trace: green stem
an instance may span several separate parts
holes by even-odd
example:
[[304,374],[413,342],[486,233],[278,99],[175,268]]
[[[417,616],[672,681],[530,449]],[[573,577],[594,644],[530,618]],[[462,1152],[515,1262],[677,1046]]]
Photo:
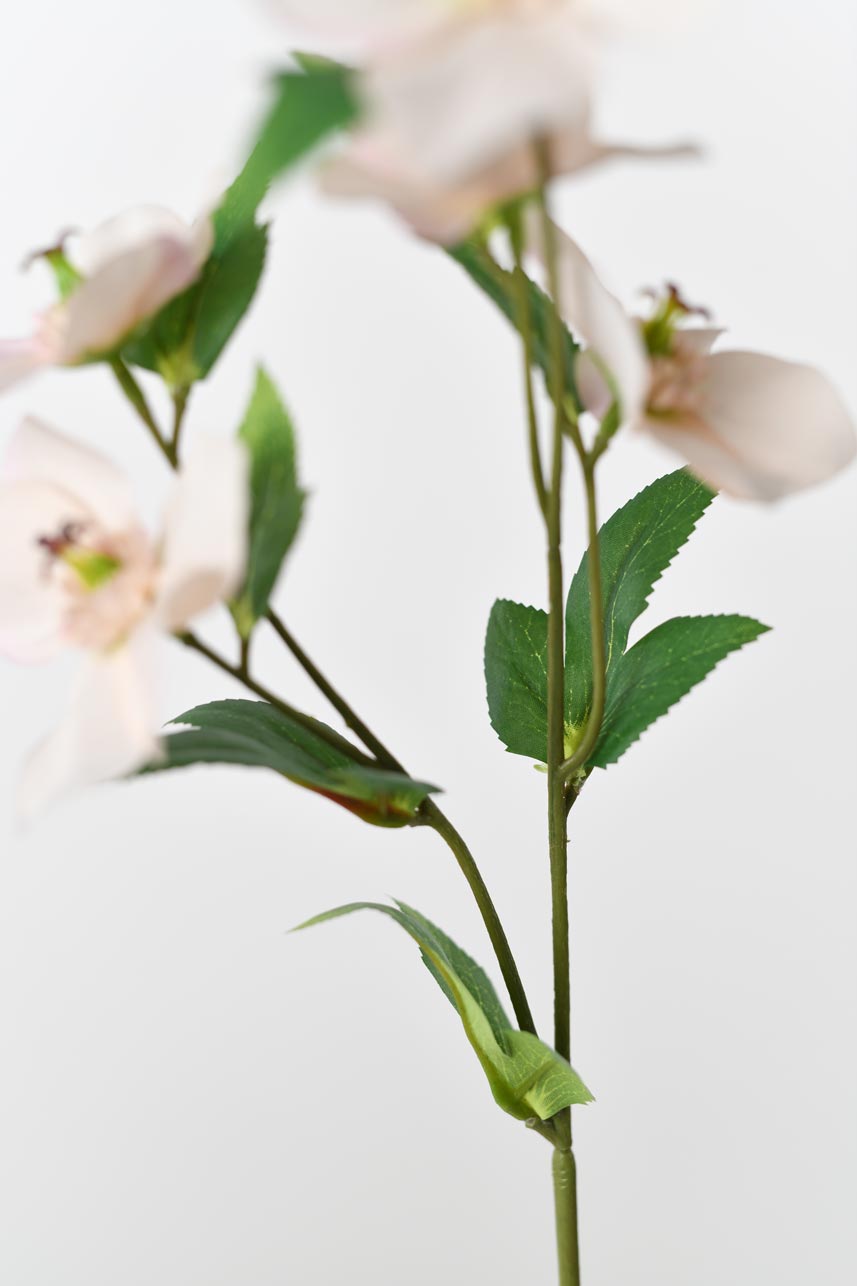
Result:
[[[535,1025],[517,965],[499,915],[474,857],[458,831],[434,801],[428,799],[421,808],[421,822],[435,831],[451,850],[472,892],[499,964],[520,1029],[535,1033]],[[275,611],[269,610],[267,619],[279,637],[317,687],[340,715],[345,723],[384,767],[407,775],[407,770],[363,721],[314,663]]]
[[171,446],[172,460],[177,463],[179,458],[182,431],[192,387],[188,386],[175,391],[173,395],[173,407],[174,413]]
[[508,217],[509,233],[515,268],[514,274],[518,328],[522,339],[524,366],[525,391],[528,425],[528,435],[531,469],[538,502],[543,517],[547,520],[549,502],[541,456],[538,421],[533,378],[533,323],[530,296],[530,283],[524,269],[523,256],[523,238],[519,210]]
[[402,764],[373,733],[311,659],[276,612],[271,609],[267,614],[268,622],[308,676],[349,727],[375,757],[380,765],[392,771],[407,774]]
[[252,678],[241,665],[234,665],[212,649],[190,631],[173,636],[180,642],[209,661],[222,671],[240,682],[243,686],[337,750],[367,765],[375,766],[374,761],[364,755],[349,741],[325,725],[288,704],[267,688]]
[[[570,960],[567,885],[567,848],[565,798],[561,772],[564,755],[565,724],[564,591],[562,552],[562,488],[563,476],[564,372],[556,242],[543,185],[540,206],[549,291],[554,303],[551,321],[551,396],[555,410],[551,480],[546,518],[549,604],[548,642],[548,775],[549,845],[551,870],[555,1013],[555,1048],[565,1058],[570,1058]],[[539,154],[545,181],[550,177],[543,145]]]
[[[550,392],[555,411],[551,479],[546,520],[548,552],[549,617],[548,622],[548,821],[552,900],[555,1048],[562,1057],[571,1061],[570,939],[568,889],[567,809],[563,765],[565,753],[565,614],[562,548],[563,435],[566,425],[564,343],[556,234],[548,206],[547,186],[551,176],[549,149],[543,141],[536,146],[541,180],[539,203],[549,294],[553,302],[550,343]],[[580,1286],[575,1162],[572,1150],[571,1109],[566,1109],[553,1118],[557,1139],[553,1161],[560,1286]],[[578,434],[572,435],[579,454],[583,451]]]
[[596,748],[603,723],[606,698],[606,660],[601,558],[594,462],[588,459],[583,466],[587,505],[589,550],[588,555],[592,665],[593,677],[592,703],[582,740],[572,755],[562,764],[561,777],[564,784],[568,784],[579,770],[583,768]]
[[579,1286],[580,1280],[576,1163],[572,1149],[557,1148],[554,1152],[552,1162],[555,1203],[559,1273],[559,1286]]
[[165,439],[149,406],[144,393],[128,366],[118,356],[109,363],[122,390],[171,467],[176,468],[177,457],[172,445]]
[[434,801],[428,799],[421,809],[424,823],[432,828],[447,844],[454,856],[472,892],[490,939],[504,979],[520,1029],[537,1035],[535,1023],[509,942],[498,913],[474,857],[458,831]]

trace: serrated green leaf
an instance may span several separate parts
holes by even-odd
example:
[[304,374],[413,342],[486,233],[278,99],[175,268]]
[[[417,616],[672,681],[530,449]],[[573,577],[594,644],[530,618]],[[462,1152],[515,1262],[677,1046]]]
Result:
[[264,701],[226,700],[190,709],[171,722],[189,727],[164,738],[163,757],[143,770],[148,773],[205,764],[227,764],[267,768],[338,803],[368,823],[386,827],[400,827],[412,824],[423,801],[438,788],[401,774],[382,770],[369,764],[357,749],[321,722],[307,718],[299,721]]
[[251,499],[250,538],[247,579],[238,601],[236,618],[244,623],[244,636],[265,613],[283,561],[297,533],[300,524],[305,496],[297,481],[295,437],[291,419],[273,383],[264,370],[259,368],[254,389],[239,435],[248,448],[251,463],[250,478]]
[[274,100],[243,170],[229,189],[215,216],[216,253],[221,252],[246,227],[253,224],[256,212],[271,183],[289,170],[329,135],[349,124],[359,113],[352,72],[342,66],[318,65],[280,74],[274,80]]
[[[617,664],[626,649],[631,626],[646,608],[653,587],[689,537],[715,495],[683,468],[656,481],[616,512],[600,530],[608,700]],[[592,664],[589,579],[589,553],[585,555],[572,583],[566,608],[566,647],[567,723],[578,728],[584,725],[592,702]]]
[[542,761],[547,760],[547,673],[548,619],[545,611],[500,599],[493,607],[489,620],[485,648],[485,669],[488,705],[492,725],[510,752]]
[[656,628],[625,653],[616,665],[599,742],[590,764],[604,768],[616,762],[650,725],[663,716],[725,658],[768,631],[769,627],[750,618],[738,615],[673,618]]
[[376,903],[355,903],[335,909],[312,919],[300,927],[306,928],[362,910],[374,910],[397,922],[416,942],[433,975],[457,1010],[468,1039],[482,1066],[496,1101],[503,1110],[521,1121],[535,1117],[545,1121],[569,1105],[591,1102],[592,1096],[570,1065],[535,1036],[507,1028],[497,1032],[498,1023],[507,1021],[488,977],[473,961],[430,921],[401,903],[394,907]]
[[[461,266],[474,282],[494,303],[514,327],[518,327],[518,308],[516,284],[513,273],[498,265],[477,239],[469,239],[450,249],[448,253]],[[553,303],[534,281],[529,280],[529,298],[533,331],[533,359],[549,382],[551,367],[551,333],[554,315]],[[576,388],[575,365],[579,347],[563,322],[563,333],[566,389],[574,395]]]

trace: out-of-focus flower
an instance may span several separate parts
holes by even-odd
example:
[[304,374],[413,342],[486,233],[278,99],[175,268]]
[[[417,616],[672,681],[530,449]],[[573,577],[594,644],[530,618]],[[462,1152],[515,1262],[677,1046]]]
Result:
[[[588,347],[578,363],[578,388],[586,409],[601,418],[616,400],[624,423],[642,428],[683,457],[695,474],[713,488],[743,499],[771,501],[827,480],[856,458],[857,440],[853,418],[831,381],[816,368],[758,353],[711,350],[722,332],[708,326],[687,326],[688,320],[699,311],[686,305],[672,287],[647,319],[632,318],[601,282],[584,253],[557,228],[560,308],[572,329]],[[544,257],[538,218],[532,217],[529,230],[532,247]]]
[[[419,235],[444,245],[451,245],[469,236],[490,211],[521,194],[537,189],[541,178],[537,153],[532,143],[521,144],[461,182],[444,185],[434,182],[421,168],[416,156],[403,151],[394,131],[370,128],[359,133],[339,156],[326,164],[322,177],[323,188],[334,196],[379,199],[391,205]],[[615,159],[677,159],[699,155],[695,147],[688,144],[646,146],[600,142],[591,132],[588,111],[584,119],[572,128],[552,134],[546,142],[550,174],[569,175]]]
[[465,237],[496,206],[537,187],[544,177],[534,144],[539,142],[551,176],[572,173],[615,156],[688,154],[688,147],[648,148],[600,141],[593,133],[591,119],[594,53],[584,7],[579,0],[416,0],[399,5],[384,2],[308,5],[287,2],[280,6],[298,18],[343,34],[364,24],[366,55],[356,83],[364,105],[364,119],[341,154],[325,168],[325,188],[336,195],[378,197],[391,203],[421,235],[448,244]]
[[40,316],[32,337],[0,342],[0,391],[43,368],[52,365],[74,365],[115,349],[126,337],[196,280],[214,245],[211,219],[205,218],[189,225],[169,211],[155,207],[139,207],[112,218],[78,240],[73,268],[67,268],[68,290],[65,298]]
[[0,652],[23,662],[44,662],[66,648],[81,649],[87,654],[63,722],[31,756],[22,783],[21,812],[28,816],[67,790],[129,773],[157,753],[149,655],[157,632],[178,633],[199,613],[235,592],[241,582],[246,560],[248,491],[247,466],[243,448],[236,442],[212,439],[201,442],[178,477],[159,541],[152,539],[139,519],[126,481],[107,459],[32,419],[25,421],[10,443],[0,485]]

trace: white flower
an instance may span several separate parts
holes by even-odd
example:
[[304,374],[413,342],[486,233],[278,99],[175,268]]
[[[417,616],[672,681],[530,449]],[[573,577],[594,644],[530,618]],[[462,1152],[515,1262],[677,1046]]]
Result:
[[[685,326],[692,313],[672,288],[648,321],[631,317],[601,282],[587,258],[572,240],[557,229],[560,307],[572,330],[588,346],[577,367],[579,391],[586,409],[601,418],[614,400],[619,402],[622,422],[644,429],[684,458],[694,473],[713,488],[743,499],[771,501],[826,480],[854,459],[857,447],[853,418],[832,383],[817,369],[760,353],[711,350],[722,332],[706,326]],[[543,257],[539,220],[533,214],[529,223],[530,245]]]
[[30,758],[22,784],[21,811],[28,816],[67,790],[129,773],[158,753],[149,657],[156,634],[180,631],[199,613],[235,592],[242,578],[246,559],[248,488],[245,454],[237,442],[209,439],[192,452],[177,481],[160,540],[154,541],[140,522],[126,480],[104,457],[30,418],[11,439],[0,486],[0,652],[24,662],[45,662],[67,647],[87,653],[63,722]]
[[140,207],[115,217],[78,239],[74,266],[83,276],[65,300],[41,315],[31,338],[0,342],[0,391],[46,366],[76,364],[113,349],[135,329],[196,280],[211,251],[213,240],[212,220],[204,218],[189,226],[171,212],[155,207]]
[[542,179],[535,144],[538,139],[546,146],[551,176],[572,173],[614,156],[687,154],[689,148],[643,148],[603,142],[594,136],[591,124],[591,94],[594,75],[594,50],[581,0],[418,0],[401,3],[285,4],[292,14],[344,35],[363,24],[366,57],[358,81],[365,117],[346,148],[325,170],[325,187],[336,195],[378,197],[391,203],[421,235],[448,245],[468,235],[492,208],[539,185]]
[[[540,178],[537,154],[532,142],[522,143],[461,181],[443,185],[432,180],[423,170],[416,155],[404,151],[395,131],[381,127],[361,130],[337,157],[327,163],[321,175],[324,189],[334,196],[379,199],[391,205],[420,236],[449,247],[471,234],[490,211],[501,204],[538,187]],[[650,146],[602,142],[592,135],[588,110],[572,128],[555,131],[547,140],[551,175],[571,175],[601,163],[624,158],[680,158],[698,155],[697,149],[689,144]]]

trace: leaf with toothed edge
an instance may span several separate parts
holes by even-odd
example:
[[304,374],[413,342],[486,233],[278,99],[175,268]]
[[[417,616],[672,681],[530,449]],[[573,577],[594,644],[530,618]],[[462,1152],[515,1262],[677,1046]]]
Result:
[[626,652],[616,666],[598,744],[589,764],[603,769],[616,762],[640,736],[707,676],[726,656],[752,642],[768,631],[769,627],[747,617],[736,615],[672,618],[652,631]]
[[376,768],[352,745],[321,722],[307,718],[306,722],[291,717],[265,701],[228,700],[197,707],[173,719],[173,725],[187,725],[187,729],[165,736],[162,757],[141,770],[147,774],[204,764],[228,764],[269,769],[335,802],[371,824],[391,828],[414,825],[422,802],[438,788],[402,774]]
[[381,913],[400,925],[417,944],[432,975],[456,1009],[468,1039],[484,1071],[496,1102],[502,1109],[520,1121],[536,1117],[544,1122],[568,1106],[591,1102],[593,1097],[569,1064],[534,1035],[511,1029],[493,986],[479,966],[430,921],[401,902],[393,906],[368,902],[345,905],[313,918],[298,928],[303,929],[365,910]]
[[[683,468],[652,483],[618,511],[601,527],[600,544],[604,612],[608,699],[618,663],[627,646],[631,625],[646,609],[653,587],[687,541],[714,498],[714,493]],[[591,707],[593,679],[590,618],[589,555],[587,551],[572,582],[566,608],[566,718],[570,727],[583,727]]]
[[505,600],[500,600],[494,604],[489,620],[485,645],[485,672],[488,704],[492,726],[510,752],[545,762],[547,755],[547,675],[548,617],[544,611]]
[[[679,551],[714,498],[714,493],[682,469],[653,483],[620,510],[600,529],[607,652],[607,688],[604,724],[596,747],[585,770],[614,764],[651,724],[663,716],[726,657],[766,632],[768,627],[744,616],[681,617],[667,622],[626,651],[631,627],[645,609],[654,586]],[[501,600],[492,609],[486,638],[485,665],[488,702],[492,726],[510,751],[544,762],[547,745],[547,616],[541,610]],[[592,670],[587,553],[572,583],[567,605],[566,732],[568,754],[588,717],[592,696]]]

